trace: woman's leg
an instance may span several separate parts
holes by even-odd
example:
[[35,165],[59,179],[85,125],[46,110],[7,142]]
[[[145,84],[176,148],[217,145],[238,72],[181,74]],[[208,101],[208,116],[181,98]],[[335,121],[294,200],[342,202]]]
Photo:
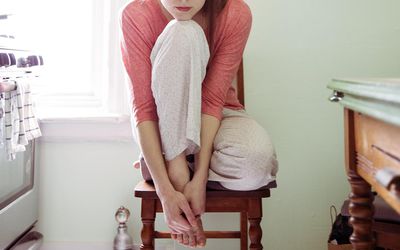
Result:
[[178,188],[183,188],[185,184],[189,181],[189,174],[185,158],[186,154],[196,153],[199,149],[200,145],[201,99],[201,85],[206,73],[206,68],[209,56],[209,50],[203,30],[195,21],[188,21],[180,22],[173,19],[167,26],[158,38],[154,46],[151,54],[152,70],[152,89],[157,108],[157,112],[159,119],[159,124],[160,136],[171,182]]
[[[195,21],[188,21],[180,22],[173,20],[167,26],[157,40],[151,54],[152,68],[152,90],[156,105],[159,122],[158,121],[161,141],[167,164],[167,169],[170,180],[177,191],[182,191],[190,179],[189,175],[189,171],[186,160],[186,155],[198,152],[200,145],[201,107],[201,86],[206,73],[206,68],[209,57],[209,50],[206,38],[202,29]],[[181,243],[192,246],[196,246],[198,239],[204,238],[204,232],[201,230],[192,234],[176,235],[176,239]]]
[[271,141],[267,133],[255,120],[250,117],[243,111],[237,111],[228,109],[224,109],[224,116],[214,142],[214,152],[211,161],[209,175],[209,180],[218,182],[225,188],[233,190],[254,190],[267,185],[271,182],[275,180],[278,167],[275,151]]
[[191,154],[195,153],[199,150],[200,144],[201,109],[201,92],[202,82],[205,76],[209,55],[209,50],[203,30],[195,21],[179,21],[173,20],[167,26],[158,38],[151,54],[152,68],[152,90],[157,108],[157,112],[159,119],[159,129],[166,160],[172,160],[183,152],[186,154]]
[[174,159],[167,162],[167,170],[169,178],[174,187],[177,191],[183,192],[185,186],[190,180],[190,173],[186,160],[186,156],[183,152],[181,154],[174,158]]

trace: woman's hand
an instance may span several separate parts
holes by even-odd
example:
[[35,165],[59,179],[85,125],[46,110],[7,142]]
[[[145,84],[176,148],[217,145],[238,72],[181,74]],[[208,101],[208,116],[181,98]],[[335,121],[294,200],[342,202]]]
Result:
[[182,233],[180,234],[191,232],[192,228],[198,228],[198,224],[194,214],[187,200],[183,194],[175,190],[167,194],[160,196],[160,198],[164,212],[165,220],[168,226],[172,231],[174,233]]
[[205,211],[206,193],[206,182],[201,180],[194,178],[186,184],[184,190],[184,194],[188,201],[193,212],[196,216],[198,227],[196,228],[192,228],[194,236],[195,236],[196,242],[195,242],[197,247],[204,247],[206,244],[206,238],[204,230],[202,225],[201,216]]
[[220,121],[216,118],[210,115],[202,114],[201,121],[201,145],[200,150],[195,156],[194,176],[191,181],[186,184],[183,192],[189,203],[195,215],[200,215],[205,212],[206,186],[208,180],[208,176],[210,161],[212,155],[213,149],[213,142],[220,125]]
[[196,180],[195,178],[189,182],[185,185],[183,193],[188,201],[193,212],[196,217],[201,215],[205,212],[206,192],[206,183],[203,181]]

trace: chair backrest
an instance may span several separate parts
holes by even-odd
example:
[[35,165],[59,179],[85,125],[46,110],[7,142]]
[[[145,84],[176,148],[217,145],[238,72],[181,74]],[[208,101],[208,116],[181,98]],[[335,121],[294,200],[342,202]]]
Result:
[[234,82],[237,92],[239,102],[244,106],[245,106],[244,95],[244,75],[243,64],[243,60],[242,60],[239,67],[236,77],[234,81]]
[[237,74],[237,84],[238,98],[240,102],[243,106],[245,106],[244,95],[244,73],[243,64],[243,60],[242,60],[239,67]]

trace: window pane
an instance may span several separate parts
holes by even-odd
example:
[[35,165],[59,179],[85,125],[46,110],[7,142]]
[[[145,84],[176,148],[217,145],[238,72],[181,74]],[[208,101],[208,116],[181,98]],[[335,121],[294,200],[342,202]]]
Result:
[[70,0],[66,1],[58,0],[0,0],[1,13],[4,9],[14,14],[9,20],[13,19],[13,26],[11,30],[24,47],[34,48],[38,53],[43,55],[45,66],[43,69],[40,86],[34,86],[41,93],[87,93],[92,92],[93,66],[92,58],[93,54],[93,0]]

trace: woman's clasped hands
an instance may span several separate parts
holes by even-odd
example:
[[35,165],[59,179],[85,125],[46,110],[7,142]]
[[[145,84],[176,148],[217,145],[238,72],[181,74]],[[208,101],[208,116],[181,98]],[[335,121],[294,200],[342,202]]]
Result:
[[184,188],[183,193],[175,190],[170,191],[160,196],[160,198],[164,212],[165,220],[171,231],[171,237],[179,243],[193,248],[198,247],[204,247],[206,243],[206,238],[204,233],[200,216],[204,212],[205,202],[205,186],[204,189],[204,193],[194,181],[189,181]]

